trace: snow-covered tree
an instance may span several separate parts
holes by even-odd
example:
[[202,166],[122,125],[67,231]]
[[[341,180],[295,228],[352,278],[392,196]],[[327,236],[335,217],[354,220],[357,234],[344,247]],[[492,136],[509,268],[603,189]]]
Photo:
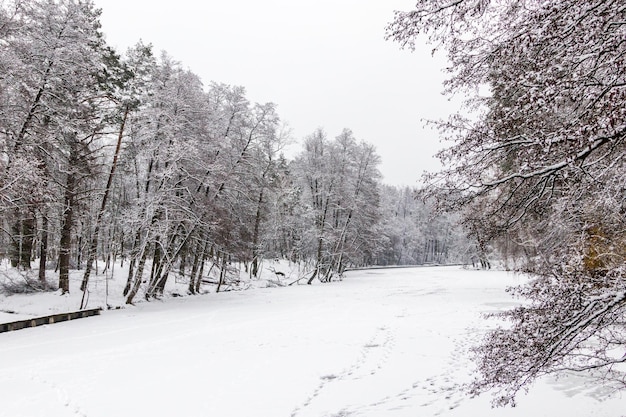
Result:
[[521,269],[532,273],[533,281],[514,292],[530,302],[500,316],[512,322],[510,327],[492,332],[477,351],[480,376],[473,385],[474,392],[498,390],[497,404],[513,404],[515,395],[539,376],[562,371],[583,371],[594,374],[605,383],[626,389],[624,370],[626,339],[623,323],[626,313],[626,181],[625,171],[626,101],[626,8],[622,1],[580,0],[549,1],[497,0],[420,2],[415,10],[398,13],[388,28],[388,36],[410,48],[424,34],[439,48],[447,49],[451,74],[446,85],[448,92],[476,93],[471,103],[482,109],[472,117],[455,116],[441,127],[453,144],[440,155],[448,168],[427,178],[431,193],[443,208],[463,208],[466,223],[486,242],[505,234],[529,254]]
[[386,241],[376,259],[376,263],[380,265],[417,265],[432,263],[438,264],[461,263],[467,264],[475,261],[471,258],[477,254],[473,250],[472,241],[467,238],[464,228],[458,224],[458,216],[444,213],[438,213],[432,208],[430,203],[422,201],[418,196],[419,192],[408,187],[401,188],[390,186],[383,186],[381,192],[381,204],[382,218],[381,233]]
[[[191,72],[182,69],[179,64],[164,53],[149,74],[149,92],[141,108],[131,121],[128,151],[133,160],[126,162],[126,169],[134,169],[134,196],[127,208],[126,215],[130,222],[125,226],[130,229],[128,235],[132,240],[132,251],[127,291],[129,304],[136,295],[143,281],[147,281],[145,291],[146,297],[152,297],[162,292],[175,263],[184,252],[201,223],[196,198],[198,191],[197,179],[201,176],[197,163],[202,157],[199,144],[207,132],[205,95],[199,78]],[[143,275],[147,259],[153,259],[148,280]]]
[[301,203],[304,208],[301,238],[301,249],[304,258],[313,260],[313,272],[308,281],[310,283],[316,278],[324,282],[329,281],[334,273],[341,274],[347,265],[373,264],[376,251],[380,250],[380,234],[377,228],[380,219],[379,204],[379,180],[380,174],[378,170],[380,159],[372,146],[365,143],[358,143],[350,130],[345,130],[331,142],[321,128],[305,139],[304,150],[294,162],[294,174],[299,184],[301,192]]
[[[371,145],[358,141],[348,129],[330,141],[321,129],[305,140],[304,151],[292,162],[280,153],[289,135],[273,103],[257,104],[249,102],[244,88],[212,82],[205,86],[198,76],[164,52],[155,58],[151,46],[140,43],[121,55],[107,45],[99,25],[100,12],[91,0],[8,0],[0,3],[0,256],[10,258],[13,268],[30,269],[33,260],[39,255],[39,279],[46,281],[46,265],[53,256],[61,292],[70,291],[70,269],[84,269],[82,284],[85,303],[98,258],[108,263],[119,256],[129,269],[124,295],[131,304],[140,293],[147,299],[161,296],[171,274],[187,283],[190,294],[201,291],[205,264],[219,265],[221,284],[228,263],[240,263],[257,277],[263,257],[281,257],[311,265],[314,271],[308,278],[328,281],[347,267],[382,262],[389,238],[382,221],[379,157]],[[434,258],[442,247],[436,240],[423,249]]]
[[8,200],[12,203],[12,214],[6,217],[13,223],[11,241],[17,255],[13,263],[29,268],[36,218],[42,218],[42,259],[40,274],[44,269],[49,219],[58,219],[54,223],[60,228],[59,245],[59,285],[63,291],[68,291],[68,273],[72,248],[72,236],[79,203],[85,203],[85,187],[89,186],[98,166],[102,135],[110,100],[103,87],[106,70],[106,57],[113,53],[105,44],[100,30],[99,12],[91,1],[62,0],[54,2],[48,1],[11,2],[4,11],[5,25],[5,38],[0,42],[4,64],[10,69],[3,80],[6,106],[2,116],[2,130],[5,140],[6,164],[2,181],[3,185],[11,184]]

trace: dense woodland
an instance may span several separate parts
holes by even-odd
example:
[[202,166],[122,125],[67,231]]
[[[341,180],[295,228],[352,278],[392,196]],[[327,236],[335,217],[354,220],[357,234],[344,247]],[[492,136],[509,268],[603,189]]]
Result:
[[188,281],[190,294],[200,292],[202,279],[214,265],[219,270],[232,263],[243,264],[252,278],[257,275],[261,259],[278,258],[305,264],[311,272],[306,280],[328,281],[350,266],[443,263],[470,260],[477,250],[455,224],[455,217],[441,214],[435,219],[429,205],[414,198],[413,190],[382,185],[378,167],[380,160],[374,147],[357,139],[348,128],[331,138],[321,128],[302,140],[302,149],[293,159],[285,158],[283,151],[292,138],[273,103],[250,103],[243,88],[212,82],[207,85],[165,52],[155,53],[149,44],[138,43],[123,54],[109,47],[100,30],[99,12],[91,1],[65,0],[30,0],[1,3],[0,18],[0,256],[9,260],[12,267],[38,274],[41,282],[57,283],[62,292],[69,291],[69,269],[84,269],[82,288],[87,288],[95,260],[125,262],[131,267],[125,291],[129,304],[139,293],[147,298],[161,295],[169,277],[175,275]]

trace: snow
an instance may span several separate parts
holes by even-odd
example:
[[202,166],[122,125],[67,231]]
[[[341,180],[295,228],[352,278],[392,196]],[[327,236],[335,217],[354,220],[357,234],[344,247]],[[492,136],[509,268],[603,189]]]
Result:
[[[12,417],[117,416],[293,416],[399,416],[520,416],[617,417],[624,414],[624,401],[618,394],[608,399],[596,399],[596,387],[588,386],[584,377],[544,378],[519,398],[517,408],[491,408],[489,395],[471,399],[459,387],[471,379],[473,365],[467,352],[495,322],[485,320],[483,313],[515,306],[504,288],[524,279],[501,271],[475,271],[452,267],[421,268],[347,272],[343,282],[250,290],[155,301],[119,310],[103,311],[100,316],[0,334],[0,416]],[[11,296],[0,301],[14,308],[20,298],[26,307],[28,296]]]

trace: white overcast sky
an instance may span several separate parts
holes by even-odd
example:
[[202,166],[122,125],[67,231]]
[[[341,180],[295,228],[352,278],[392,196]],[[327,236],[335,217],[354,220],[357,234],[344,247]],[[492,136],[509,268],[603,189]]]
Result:
[[345,128],[350,128],[358,139],[374,144],[382,159],[381,170],[385,183],[396,185],[415,185],[423,170],[438,170],[440,165],[433,155],[442,146],[435,131],[425,127],[422,119],[442,119],[457,109],[441,93],[445,62],[441,52],[432,57],[427,46],[413,53],[401,50],[397,44],[385,40],[385,25],[393,19],[393,10],[409,10],[415,6],[415,0],[321,0],[304,2],[299,0],[179,0],[175,1],[121,0],[94,0],[103,11],[101,22],[108,42],[122,52],[139,40],[153,44],[156,51],[163,50],[202,78],[206,85],[211,81],[244,86],[250,102],[276,102],[282,120],[288,123],[296,140],[300,140],[321,126],[331,138],[337,135]]

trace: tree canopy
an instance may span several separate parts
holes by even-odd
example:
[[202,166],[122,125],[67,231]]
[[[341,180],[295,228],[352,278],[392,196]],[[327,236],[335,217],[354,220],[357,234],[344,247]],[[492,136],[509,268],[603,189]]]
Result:
[[626,311],[626,177],[624,164],[626,121],[626,6],[622,1],[563,0],[558,2],[543,0],[438,0],[418,3],[415,10],[398,12],[388,28],[388,37],[409,48],[425,35],[437,49],[446,50],[450,64],[447,93],[469,93],[469,104],[478,110],[471,116],[457,114],[440,125],[443,134],[452,144],[439,155],[448,168],[426,177],[428,196],[434,197],[441,209],[462,209],[464,221],[482,242],[494,242],[506,235],[526,258],[520,269],[535,277],[529,284],[513,292],[530,302],[501,315],[512,326],[492,332],[477,351],[480,374],[472,388],[475,393],[497,389],[497,404],[513,404],[516,393],[542,374],[573,370],[591,372],[604,381],[626,389],[624,369],[617,366],[625,361],[626,335],[623,322]]

